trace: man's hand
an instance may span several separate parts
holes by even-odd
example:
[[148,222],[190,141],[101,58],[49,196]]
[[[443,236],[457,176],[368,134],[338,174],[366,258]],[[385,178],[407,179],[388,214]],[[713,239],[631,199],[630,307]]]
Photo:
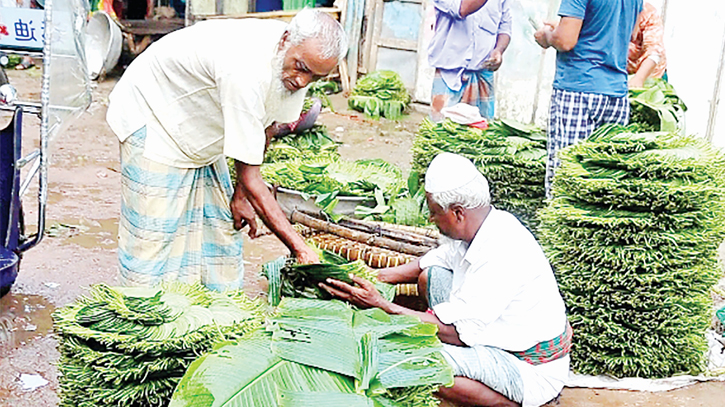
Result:
[[544,22],[544,25],[538,30],[534,34],[535,39],[538,45],[545,49],[551,46],[549,39],[553,32],[556,27],[556,24],[551,22]]
[[319,257],[315,251],[308,246],[304,246],[301,250],[294,254],[299,264],[313,264],[320,263]]
[[327,279],[326,283],[319,283],[320,287],[324,289],[332,295],[348,302],[360,308],[367,308],[376,307],[381,308],[387,312],[386,306],[388,303],[377,290],[374,284],[362,278],[355,276],[351,276],[353,282],[359,286],[357,287],[335,279]]
[[499,69],[502,63],[502,52],[497,49],[493,49],[490,54],[488,58],[483,62],[482,68],[491,71],[495,71]]
[[234,223],[234,228],[237,230],[241,230],[244,226],[249,225],[249,231],[248,233],[249,237],[253,239],[257,237],[257,233],[256,213],[252,206],[245,196],[237,190],[234,194],[230,206]]

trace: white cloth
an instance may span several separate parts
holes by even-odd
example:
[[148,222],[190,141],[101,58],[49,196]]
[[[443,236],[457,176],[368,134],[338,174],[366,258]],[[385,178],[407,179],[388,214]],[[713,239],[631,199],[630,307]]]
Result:
[[[550,340],[563,334],[566,324],[565,306],[549,263],[533,235],[512,214],[492,208],[470,245],[461,241],[450,241],[431,251],[420,259],[421,269],[436,265],[453,270],[453,279],[450,300],[432,307],[436,315],[443,323],[454,325],[462,342],[469,346],[492,346],[511,351],[523,351],[541,342]],[[534,366],[521,361],[520,370],[524,383],[524,406],[542,405],[557,395],[568,378],[569,356],[547,363]]]
[[437,155],[431,162],[426,172],[424,187],[426,192],[431,193],[439,193],[451,191],[460,188],[477,179],[482,179],[482,183],[488,186],[487,181],[470,160],[462,156],[452,153],[444,152]]
[[147,125],[147,138],[144,157],[167,165],[184,168],[197,168],[213,163],[223,154],[251,165],[262,164],[266,138],[263,130],[274,121],[291,122],[298,118],[303,105],[306,88],[280,99],[273,67],[273,60],[286,24],[280,21],[251,19],[205,21],[169,34],[153,44],[133,61],[111,93],[107,121],[122,143],[130,134]]

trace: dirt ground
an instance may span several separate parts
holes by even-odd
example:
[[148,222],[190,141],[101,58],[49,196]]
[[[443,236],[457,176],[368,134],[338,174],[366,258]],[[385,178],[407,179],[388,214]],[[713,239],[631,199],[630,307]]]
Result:
[[[56,308],[71,302],[91,284],[103,282],[113,285],[118,283],[116,259],[117,229],[120,204],[120,182],[117,140],[104,121],[109,93],[118,78],[110,77],[94,85],[92,104],[84,116],[52,143],[53,156],[49,174],[49,193],[46,221],[48,236],[37,246],[23,256],[19,278],[9,294],[0,299],[0,406],[15,407],[43,407],[58,405],[57,340],[52,331],[51,313]],[[398,165],[407,171],[410,167],[410,149],[417,126],[425,113],[418,110],[401,122],[366,120],[356,113],[346,110],[344,98],[334,97],[338,114],[326,112],[320,118],[334,138],[344,143],[339,150],[347,158],[382,158]],[[707,382],[672,391],[655,393],[566,388],[552,406],[574,407],[651,406],[688,406],[725,407],[725,382]],[[271,235],[247,243],[245,250],[246,269],[245,288],[250,295],[258,295],[265,287],[264,281],[257,277],[261,264],[285,253],[286,249]],[[23,100],[39,100],[40,69],[25,71],[9,71],[10,80],[18,89]],[[24,127],[24,151],[29,151],[38,145],[38,118],[26,116]],[[25,215],[31,231],[37,224],[37,187],[32,187],[24,198]],[[20,378],[23,374],[39,375],[49,383],[31,391],[23,390]],[[5,126],[9,119],[7,115],[1,115],[0,125]]]

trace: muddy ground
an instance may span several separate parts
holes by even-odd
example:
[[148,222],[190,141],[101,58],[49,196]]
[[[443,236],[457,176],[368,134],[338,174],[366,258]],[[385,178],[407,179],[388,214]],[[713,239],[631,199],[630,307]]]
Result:
[[[93,104],[75,124],[53,141],[53,155],[49,175],[49,195],[46,216],[48,234],[41,244],[27,252],[22,259],[20,276],[10,292],[0,300],[0,406],[17,407],[42,407],[58,405],[58,381],[56,365],[58,361],[57,340],[52,331],[51,313],[56,308],[71,302],[91,284],[103,282],[113,285],[118,283],[116,262],[117,228],[120,205],[120,182],[117,140],[104,121],[109,92],[118,78],[110,77],[94,85]],[[327,125],[331,135],[344,143],[339,150],[347,158],[382,158],[409,170],[412,140],[418,124],[425,113],[417,111],[399,123],[384,120],[377,122],[366,120],[356,113],[346,110],[344,98],[336,97],[334,101],[338,113],[325,112],[319,120]],[[672,391],[656,393],[565,388],[558,400],[549,405],[590,407],[629,406],[688,406],[725,407],[725,382],[707,382]],[[287,252],[274,236],[265,236],[247,244],[245,251],[247,266],[245,288],[250,295],[258,295],[265,287],[264,281],[257,277],[261,264]],[[33,69],[28,71],[9,71],[10,80],[19,89],[22,100],[39,100],[40,70]],[[29,230],[34,230],[37,223],[37,187],[32,187],[23,200]],[[24,151],[30,151],[38,145],[38,119],[26,116],[24,127]],[[23,390],[20,378],[23,374],[40,375],[48,383],[34,390]],[[9,119],[7,115],[1,115],[0,124],[4,127]]]

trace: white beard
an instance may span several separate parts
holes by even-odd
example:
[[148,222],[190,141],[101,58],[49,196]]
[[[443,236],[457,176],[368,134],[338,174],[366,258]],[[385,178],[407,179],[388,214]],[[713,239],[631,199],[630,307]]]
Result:
[[284,101],[290,97],[293,93],[286,88],[282,80],[282,72],[284,61],[284,57],[289,47],[289,45],[280,50],[279,50],[273,58],[271,65],[272,69],[272,80],[269,93],[267,99],[266,108],[270,111],[276,111],[281,108]]

